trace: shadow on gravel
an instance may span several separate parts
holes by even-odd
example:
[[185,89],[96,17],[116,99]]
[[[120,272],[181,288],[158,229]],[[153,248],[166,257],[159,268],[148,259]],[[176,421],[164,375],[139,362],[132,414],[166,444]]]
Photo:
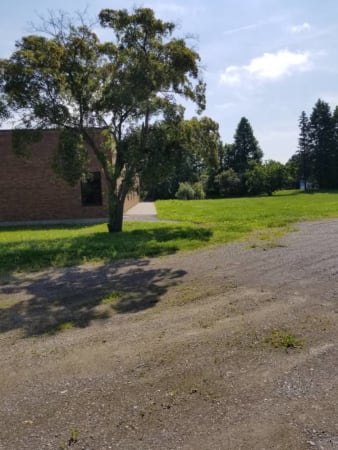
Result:
[[[9,283],[0,287],[0,334],[12,330],[21,330],[25,337],[47,333],[52,334],[73,327],[88,327],[93,320],[108,318],[112,313],[134,313],[154,307],[158,303],[169,287],[177,283],[178,279],[184,276],[186,272],[167,268],[153,269],[148,267],[150,261],[141,260],[134,262],[119,262],[90,269],[76,267],[47,273],[42,277],[36,278],[27,276],[24,280],[19,278],[11,277]],[[109,299],[112,293],[117,297],[110,303]]]

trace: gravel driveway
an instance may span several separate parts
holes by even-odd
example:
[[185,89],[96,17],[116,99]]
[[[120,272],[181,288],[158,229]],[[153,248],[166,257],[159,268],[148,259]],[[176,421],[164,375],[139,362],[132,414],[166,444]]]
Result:
[[[273,244],[259,240],[216,247],[201,251],[145,260],[86,266],[15,276],[0,286],[0,450],[35,450],[69,448],[92,450],[121,449],[194,449],[267,450],[338,449],[338,280],[338,220],[299,224],[296,230]],[[117,298],[111,303],[101,301],[113,293]]]

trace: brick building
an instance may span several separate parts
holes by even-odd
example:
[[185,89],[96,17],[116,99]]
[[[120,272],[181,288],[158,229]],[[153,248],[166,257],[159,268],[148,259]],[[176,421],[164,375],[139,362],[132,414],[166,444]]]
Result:
[[[92,176],[86,181],[82,180],[74,187],[69,186],[66,182],[56,176],[51,167],[51,163],[58,140],[58,130],[44,130],[42,140],[33,145],[30,158],[17,157],[12,150],[12,133],[8,130],[0,130],[0,222],[13,221],[53,220],[107,218],[107,190],[104,177],[101,168],[94,155],[90,159],[89,170]],[[128,195],[125,204],[125,211],[139,202],[139,195],[135,192]]]

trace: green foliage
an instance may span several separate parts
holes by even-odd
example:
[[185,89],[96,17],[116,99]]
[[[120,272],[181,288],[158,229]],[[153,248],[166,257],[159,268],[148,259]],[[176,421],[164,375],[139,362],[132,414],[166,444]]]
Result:
[[146,196],[153,198],[173,198],[178,188],[178,183],[187,179],[190,168],[185,158],[185,151],[183,147],[184,136],[183,122],[179,116],[177,120],[160,122],[156,122],[149,126],[146,147],[143,157],[143,161],[146,160],[142,167],[139,168],[142,189]]
[[287,182],[286,171],[284,165],[277,161],[269,160],[264,163],[263,168],[265,172],[265,181],[264,192],[270,195],[275,191],[285,188]]
[[176,198],[182,200],[192,200],[195,198],[195,194],[193,186],[190,183],[186,182],[181,182],[183,183],[179,183],[179,187],[175,195]]
[[83,137],[76,130],[70,129],[65,129],[60,132],[59,146],[54,156],[53,164],[53,168],[56,173],[68,183],[74,187],[81,177],[85,174],[88,162],[88,150],[84,143]]
[[199,159],[200,167],[196,167],[197,176],[201,176],[203,169],[210,167],[217,167],[218,163],[218,152],[220,140],[219,127],[217,123],[208,117],[203,117],[200,119],[193,117],[192,119],[184,122],[186,136],[185,139],[184,146],[188,154],[192,153],[196,155],[197,159]]
[[10,114],[6,100],[4,92],[4,74],[6,65],[6,61],[0,59],[0,123],[1,125],[2,121],[9,118]]
[[194,191],[194,199],[197,199],[202,200],[206,197],[203,185],[201,181],[194,183],[192,187]]
[[217,190],[220,197],[226,197],[239,196],[242,191],[242,185],[240,176],[232,169],[227,169],[229,170],[225,170],[216,176],[215,181],[215,185],[217,186]]
[[320,188],[329,188],[336,187],[337,183],[334,162],[334,126],[329,105],[329,104],[319,99],[316,103],[310,117],[310,129],[309,133],[311,142],[311,154],[313,165],[312,172]]
[[220,139],[218,129],[218,124],[208,117],[199,119],[195,117],[190,120],[157,123],[150,126],[147,141],[147,154],[148,161],[146,169],[141,173],[142,187],[148,197],[153,199],[174,198],[180,183],[185,182],[193,183],[198,182],[209,169],[218,165],[218,150]]
[[67,331],[73,329],[76,325],[74,322],[70,321],[65,321],[67,322],[62,322],[55,326],[50,328],[46,331],[48,334],[53,335],[62,332]]
[[295,153],[287,162],[284,167],[285,167],[286,177],[286,186],[287,188],[298,189],[299,187],[300,180],[302,179],[302,176],[301,161],[299,153]]
[[264,193],[271,195],[275,191],[284,188],[287,182],[286,171],[284,165],[276,161],[270,160],[262,164],[252,164],[250,169],[245,172],[245,177],[246,189],[249,195],[256,195]]
[[265,192],[266,180],[266,174],[263,165],[259,164],[252,164],[250,168],[246,170],[244,178],[246,191],[249,195],[257,195]]
[[328,103],[318,98],[309,119],[304,111],[301,114],[299,121],[299,141],[297,153],[292,157],[288,163],[289,175],[298,182],[302,180],[306,189],[333,189],[338,187],[338,108],[336,108],[333,114]]
[[265,181],[265,176],[260,167],[263,154],[254,135],[252,128],[247,118],[242,117],[235,132],[233,144],[222,144],[219,140],[218,145],[218,164],[208,170],[207,193],[211,196],[219,196],[223,197],[249,194],[254,195],[264,191]]
[[179,187],[175,195],[176,198],[182,200],[204,199],[205,198],[205,194],[202,182],[197,182],[193,184],[191,184],[187,182],[181,182],[180,184],[179,182]]
[[119,292],[114,291],[107,295],[101,300],[102,305],[103,304],[110,304],[115,303],[121,300],[123,296],[123,294]]
[[253,133],[252,128],[247,118],[242,117],[239,123],[235,133],[233,146],[228,149],[229,166],[237,172],[237,173],[242,174],[248,169],[251,162],[257,163],[261,162],[263,154]]
[[310,126],[309,120],[305,112],[303,111],[299,119],[299,124],[300,132],[298,144],[298,150],[297,154],[299,158],[298,162],[299,166],[299,171],[304,184],[306,190],[309,179],[312,173],[312,168],[311,161],[312,157],[311,152]]
[[224,144],[220,143],[219,150],[219,166],[221,171],[227,170],[228,169],[232,167],[233,157],[234,153],[233,144]]

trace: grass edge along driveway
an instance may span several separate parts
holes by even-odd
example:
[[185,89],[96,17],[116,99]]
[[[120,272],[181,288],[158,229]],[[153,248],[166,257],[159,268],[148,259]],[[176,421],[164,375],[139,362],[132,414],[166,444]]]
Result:
[[338,192],[332,192],[308,194],[297,191],[282,191],[271,197],[261,197],[226,199],[185,201],[173,200],[157,201],[156,205],[159,218],[177,222],[124,222],[124,232],[109,234],[105,225],[39,226],[0,228],[0,274],[6,274],[19,271],[34,271],[54,267],[62,267],[100,261],[105,262],[119,259],[148,257],[165,255],[181,251],[189,251],[212,245],[225,243],[251,236],[254,231],[261,230],[259,239],[269,240],[290,230],[290,224],[301,221],[331,218],[338,218]]

